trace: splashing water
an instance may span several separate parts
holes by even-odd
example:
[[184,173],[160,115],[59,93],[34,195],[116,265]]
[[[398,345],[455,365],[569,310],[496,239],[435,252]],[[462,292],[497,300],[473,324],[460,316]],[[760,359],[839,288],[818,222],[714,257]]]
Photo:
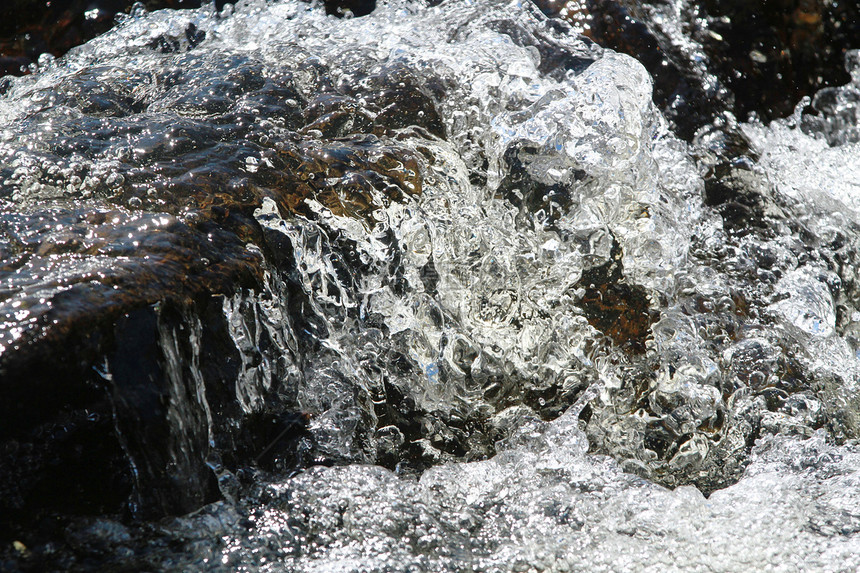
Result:
[[[241,256],[262,265],[262,288],[226,297],[221,310],[242,363],[233,385],[244,415],[262,411],[273,395],[311,414],[314,455],[342,466],[313,468],[291,478],[259,472],[239,495],[235,476],[217,464],[226,500],[164,525],[157,534],[183,544],[179,555],[155,547],[143,558],[151,567],[324,571],[818,570],[847,572],[860,547],[858,500],[860,405],[856,238],[860,186],[853,84],[817,97],[820,116],[702,131],[690,146],[673,137],[651,99],[651,79],[636,60],[599,47],[521,2],[387,3],[365,18],[338,21],[303,3],[240,2],[234,11],[143,12],[32,76],[14,80],[0,104],[4,223],[50,205],[62,220],[86,201],[128,223],[135,250],[123,249],[124,232],[92,244],[28,229],[37,244],[63,243],[3,297],[7,313],[55,292],[57,281],[73,284],[157,250],[147,216],[199,230],[212,214],[247,245]],[[178,426],[219,441],[196,357],[185,390],[178,372],[174,395],[194,398],[172,409]],[[0,336],[4,350],[25,334],[20,319]],[[188,318],[191,356],[199,357],[200,323]],[[178,333],[161,330],[162,342],[179,361]],[[748,141],[740,153],[727,152],[726,132]],[[93,251],[102,253],[85,271],[72,264]]]

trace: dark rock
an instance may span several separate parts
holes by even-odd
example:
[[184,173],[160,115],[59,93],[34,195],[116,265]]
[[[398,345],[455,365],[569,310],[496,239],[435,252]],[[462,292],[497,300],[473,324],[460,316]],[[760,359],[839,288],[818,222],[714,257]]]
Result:
[[[7,74],[18,75],[29,72],[29,67],[44,53],[60,56],[71,48],[81,44],[113,27],[117,15],[129,12],[136,3],[132,0],[9,0],[0,9],[0,77]],[[139,4],[149,10],[168,8],[196,8],[209,2],[199,0],[145,0]],[[226,0],[214,0],[219,9],[224,6]]]
[[[147,10],[170,9],[191,9],[214,3],[216,9],[221,10],[229,2],[225,0],[7,0],[0,8],[0,76],[26,74],[42,54],[46,53],[57,57],[113,27],[117,16],[130,13],[137,4]],[[346,15],[363,16],[372,12],[376,4],[375,0],[325,0],[324,5],[327,13],[341,17]],[[205,36],[191,26],[186,32],[184,40],[193,47],[201,41]],[[157,47],[163,51],[174,51],[179,48],[178,39],[163,38],[158,40]]]
[[[50,90],[51,103],[31,116],[50,117],[60,108],[75,109],[74,119],[56,117],[67,126],[27,159],[22,171],[3,168],[0,197],[0,388],[5,398],[0,404],[0,537],[4,542],[25,535],[24,544],[35,547],[55,533],[39,534],[41,523],[63,516],[105,515],[146,518],[185,513],[234,492],[233,475],[250,467],[281,473],[309,463],[330,463],[325,453],[315,451],[304,431],[308,418],[296,404],[297,378],[317,367],[303,363],[303,356],[318,351],[322,325],[311,310],[298,280],[289,238],[260,224],[254,213],[269,200],[277,216],[317,217],[304,200],[312,197],[335,213],[371,221],[380,203],[421,192],[421,158],[396,140],[401,132],[445,134],[433,103],[445,89],[438,80],[418,81],[402,68],[382,69],[362,83],[332,86],[328,69],[309,61],[302,71],[317,84],[304,87],[316,96],[307,102],[290,74],[271,74],[253,59],[215,55],[202,67],[196,47],[201,35],[189,26],[182,37],[165,39],[148,47],[177,60],[152,86],[150,77],[106,68],[82,71]],[[349,241],[333,236],[332,261],[345,285],[358,280],[362,265]],[[94,174],[93,167],[110,155],[116,160],[112,173]]]
[[791,114],[799,101],[826,87],[844,84],[850,79],[843,66],[846,50],[856,47],[860,31],[860,9],[856,2],[825,2],[820,0],[738,1],[707,0],[686,2],[611,0],[588,0],[584,11],[578,2],[535,1],[545,12],[584,25],[586,34],[598,44],[635,57],[644,65],[654,79],[654,99],[681,138],[690,140],[698,129],[729,112],[742,121],[754,114],[766,121]]
[[651,308],[645,289],[640,286],[627,282],[623,276],[622,251],[614,237],[610,260],[601,265],[585,270],[576,286],[585,291],[578,303],[591,325],[608,336],[614,343],[626,351],[635,354],[645,353],[647,339],[650,334],[650,326],[659,319],[659,311]]
[[630,2],[617,2],[613,0],[590,0],[586,4],[588,8],[589,27],[587,34],[599,44],[637,58],[646,68],[654,80],[653,100],[662,110],[677,134],[684,139],[690,139],[698,128],[710,122],[724,110],[731,107],[734,94],[712,83],[711,72],[705,63],[692,60],[681,49],[681,38],[675,38],[665,32],[655,23],[652,12],[646,11],[644,6]]
[[860,35],[860,6],[855,2],[827,2],[820,0],[792,0],[741,2],[708,0],[700,4],[708,25],[701,35],[703,45],[711,61],[711,67],[735,96],[734,114],[743,120],[753,111],[765,120],[789,115],[802,97],[812,95],[823,87],[844,84],[850,79],[843,66],[846,50],[857,47],[857,39]]

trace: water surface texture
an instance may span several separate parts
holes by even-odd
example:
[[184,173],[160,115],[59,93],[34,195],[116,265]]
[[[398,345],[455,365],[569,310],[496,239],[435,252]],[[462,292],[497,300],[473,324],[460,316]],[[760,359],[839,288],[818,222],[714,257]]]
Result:
[[301,571],[854,571],[860,551],[860,304],[857,249],[860,218],[860,54],[847,52],[848,85],[822,89],[786,120],[738,122],[726,107],[681,140],[652,97],[653,79],[638,60],[595,44],[577,19],[550,19],[528,2],[449,0],[433,7],[413,2],[382,3],[367,17],[338,19],[306,3],[247,1],[223,10],[141,12],[30,76],[11,80],[0,102],[0,341],[2,472],[0,533],[11,548],[3,556],[11,568]]

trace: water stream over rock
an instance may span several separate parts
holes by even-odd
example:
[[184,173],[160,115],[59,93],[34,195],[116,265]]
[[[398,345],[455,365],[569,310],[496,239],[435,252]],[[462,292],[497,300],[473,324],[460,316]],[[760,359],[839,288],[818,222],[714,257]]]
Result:
[[[222,10],[136,12],[115,28],[28,76],[9,80],[0,105],[0,535],[7,545],[0,562],[9,568],[299,571],[852,571],[860,548],[860,306],[858,244],[860,240],[859,56],[847,52],[848,84],[821,90],[786,120],[738,122],[727,105],[684,120],[682,92],[654,103],[652,77],[638,60],[594,43],[581,21],[549,18],[528,2],[383,2],[367,17],[338,19],[305,2],[248,0]],[[699,84],[695,105],[722,100],[718,73],[711,93]],[[598,8],[568,3],[567,16]]]

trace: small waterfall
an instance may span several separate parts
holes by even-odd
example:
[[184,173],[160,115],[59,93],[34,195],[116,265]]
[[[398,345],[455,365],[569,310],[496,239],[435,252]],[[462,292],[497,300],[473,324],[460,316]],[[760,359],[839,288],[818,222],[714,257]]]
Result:
[[[860,401],[858,243],[857,52],[846,54],[850,82],[801,101],[792,117],[768,123],[735,117],[718,72],[707,67],[704,39],[665,55],[695,62],[680,77],[718,107],[696,115],[666,93],[668,77],[583,35],[607,39],[575,18],[550,19],[528,1],[386,2],[366,17],[339,19],[299,1],[244,0],[233,8],[135,13],[108,33],[8,84],[0,102],[0,367],[4,389],[1,476],[45,472],[60,453],[107,444],[66,479],[83,500],[74,510],[70,563],[100,543],[109,565],[158,569],[521,571],[799,567],[822,571],[843,570],[860,548],[855,489],[860,477]],[[1,535],[23,519],[32,529],[64,506],[47,504],[28,518],[23,514],[55,481],[3,487]],[[681,2],[650,9],[663,43],[683,35],[660,9],[687,14]],[[100,480],[105,496],[93,495],[90,479]]]

